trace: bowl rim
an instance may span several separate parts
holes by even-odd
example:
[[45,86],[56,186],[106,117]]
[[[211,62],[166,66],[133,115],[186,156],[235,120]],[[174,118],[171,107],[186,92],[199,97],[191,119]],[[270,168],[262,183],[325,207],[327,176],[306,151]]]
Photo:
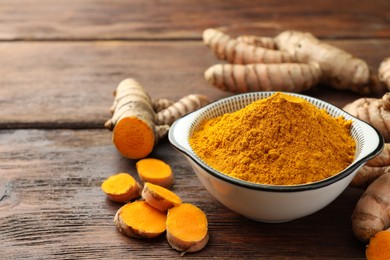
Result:
[[333,104],[323,100],[306,95],[288,92],[283,92],[283,93],[301,97],[310,102],[309,99],[324,103],[336,110],[340,110],[344,113],[349,115],[354,121],[367,126],[375,132],[378,138],[378,145],[370,152],[365,156],[360,159],[355,161],[342,171],[332,176],[322,180],[310,183],[294,185],[270,185],[250,182],[235,178],[220,172],[210,167],[197,156],[194,151],[190,151],[179,143],[175,138],[174,133],[179,123],[189,117],[191,117],[195,114],[200,114],[205,110],[217,103],[222,103],[236,98],[242,96],[256,95],[256,93],[262,93],[271,95],[281,91],[262,91],[260,92],[249,92],[230,96],[216,100],[201,108],[185,115],[178,119],[172,124],[168,133],[168,138],[173,147],[183,154],[193,162],[197,164],[200,168],[209,174],[219,179],[234,185],[254,190],[258,190],[272,192],[293,192],[318,189],[327,186],[347,177],[360,167],[366,162],[374,157],[382,151],[384,144],[384,139],[380,132],[374,127],[368,123],[354,116]]

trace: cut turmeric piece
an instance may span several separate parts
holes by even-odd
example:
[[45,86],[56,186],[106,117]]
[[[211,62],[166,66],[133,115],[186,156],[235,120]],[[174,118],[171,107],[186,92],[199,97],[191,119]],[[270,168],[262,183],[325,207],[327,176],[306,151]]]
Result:
[[126,173],[119,173],[114,175],[113,175],[103,181],[101,187],[104,193],[112,200],[116,202],[120,202],[124,203],[136,198],[140,197],[141,187],[139,184],[130,174]]
[[202,210],[195,206],[191,204],[187,203],[183,203],[168,210],[166,226],[167,232],[167,240],[171,247],[183,253],[189,252],[193,252],[198,251],[204,248],[207,243],[209,238],[208,229],[208,223],[207,218],[205,214]]
[[166,214],[158,210],[151,206],[145,201],[134,201],[136,202],[129,203],[121,207],[117,212],[114,218],[114,222],[119,232],[125,235],[130,237],[141,238],[153,238],[158,236],[162,234],[166,229]]
[[386,231],[381,231],[376,234],[372,239],[371,237],[369,244],[366,249],[366,254],[367,260],[381,260],[390,259],[390,230],[384,230]]
[[152,151],[154,147],[161,138],[166,135],[169,129],[169,125],[156,125],[155,122],[156,113],[153,108],[151,98],[142,85],[133,79],[126,79],[121,81],[116,90],[114,103],[111,108],[112,118],[106,121],[105,127],[113,132],[112,140],[118,151],[125,157],[132,159],[138,159],[146,157]]
[[181,201],[180,197],[173,192],[163,187],[147,182],[144,185],[142,192],[142,196],[145,200],[147,202],[152,206],[157,209],[163,212],[165,212],[169,209],[180,204],[181,204],[182,201]]
[[137,172],[142,182],[148,182],[167,188],[172,185],[174,181],[174,177],[171,168],[168,164],[161,160],[153,158],[146,158],[139,160],[136,164]]
[[209,102],[207,98],[201,95],[193,94],[184,97],[176,102],[166,99],[160,99],[152,101],[146,89],[138,82],[131,78],[122,80],[114,92],[114,101],[110,110],[112,117],[105,122],[104,127],[113,132],[112,137],[113,142],[118,151],[125,157],[132,159],[138,159],[145,158],[151,152],[158,141],[166,136],[172,123],[178,118],[203,106]]

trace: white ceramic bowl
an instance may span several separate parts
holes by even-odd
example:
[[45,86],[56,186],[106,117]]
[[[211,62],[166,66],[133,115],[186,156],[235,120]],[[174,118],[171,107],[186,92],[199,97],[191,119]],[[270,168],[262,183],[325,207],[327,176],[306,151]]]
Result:
[[236,179],[221,173],[204,163],[193,151],[188,140],[193,131],[205,120],[238,110],[257,100],[269,97],[276,92],[253,92],[229,97],[212,103],[177,120],[171,127],[169,133],[169,140],[174,147],[184,154],[190,163],[200,181],[211,194],[216,199],[231,210],[256,221],[269,222],[285,222],[309,215],[325,207],[341,194],[349,184],[357,172],[364,163],[379,153],[383,148],[384,142],[382,137],[378,131],[368,124],[354,117],[340,109],[328,103],[308,96],[292,93],[288,94],[303,98],[321,109],[325,109],[332,117],[343,116],[348,120],[352,119],[351,135],[356,141],[356,153],[355,158],[351,165],[336,175],[320,181],[308,184],[289,186],[267,185],[252,183]]

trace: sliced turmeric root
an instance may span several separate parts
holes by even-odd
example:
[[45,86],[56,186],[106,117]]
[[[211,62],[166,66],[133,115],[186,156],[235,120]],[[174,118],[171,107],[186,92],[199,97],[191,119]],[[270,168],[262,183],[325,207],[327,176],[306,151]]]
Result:
[[160,139],[166,136],[171,125],[176,119],[205,105],[209,102],[205,96],[194,94],[186,96],[176,102],[166,99],[160,99],[153,102],[146,90],[140,83],[133,79],[129,78],[121,81],[114,93],[115,98],[111,109],[112,117],[105,122],[104,126],[108,129],[113,132],[112,140],[118,151],[125,157],[132,159],[138,159],[145,158],[153,149]]
[[114,218],[114,222],[119,232],[125,235],[130,237],[141,238],[153,238],[158,236],[165,232],[166,228],[166,214],[158,210],[151,206],[145,201],[134,201],[136,202],[129,203],[120,208],[117,212]]
[[190,252],[195,252],[200,250],[204,248],[207,243],[209,238],[208,229],[208,222],[205,213],[197,207],[191,204],[187,203],[183,203],[168,210],[166,226],[167,232],[167,240],[171,247],[183,253]]
[[376,234],[372,239],[371,237],[369,244],[366,249],[366,254],[367,260],[381,260],[390,259],[390,230],[385,230],[387,231],[381,231]]
[[116,202],[120,202],[124,203],[136,198],[140,197],[141,187],[139,184],[130,174],[126,173],[119,173],[114,175],[113,175],[103,181],[101,187],[104,193],[112,200]]
[[180,204],[182,202],[179,196],[178,196],[173,192],[161,186],[146,182],[144,185],[142,192],[142,196],[145,200],[148,203],[155,208],[163,212],[165,212],[169,209]]
[[133,79],[124,79],[118,86],[115,92],[115,99],[111,110],[113,114],[111,119],[110,119],[105,123],[105,127],[113,132],[113,142],[119,152],[125,157],[132,159],[138,159],[146,157],[153,149],[155,145],[162,137],[166,135],[169,129],[168,125],[155,125],[156,114],[150,97],[142,85]]
[[167,188],[171,186],[174,182],[174,178],[171,167],[168,164],[161,160],[152,158],[147,158],[139,160],[136,164],[136,168],[139,176],[142,182],[148,182]]

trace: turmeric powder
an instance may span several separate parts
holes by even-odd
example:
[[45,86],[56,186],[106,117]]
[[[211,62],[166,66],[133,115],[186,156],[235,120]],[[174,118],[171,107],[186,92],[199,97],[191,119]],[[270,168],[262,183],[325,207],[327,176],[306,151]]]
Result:
[[296,185],[314,182],[333,176],[345,168],[353,161],[355,152],[355,142],[350,134],[351,120],[346,120],[342,117],[333,118],[324,110],[318,108],[301,98],[282,93],[276,93],[270,97],[256,101],[242,109],[235,112],[226,114],[203,122],[199,128],[193,132],[190,138],[190,145],[198,156],[207,164],[217,170],[232,177],[251,182],[272,185]]

